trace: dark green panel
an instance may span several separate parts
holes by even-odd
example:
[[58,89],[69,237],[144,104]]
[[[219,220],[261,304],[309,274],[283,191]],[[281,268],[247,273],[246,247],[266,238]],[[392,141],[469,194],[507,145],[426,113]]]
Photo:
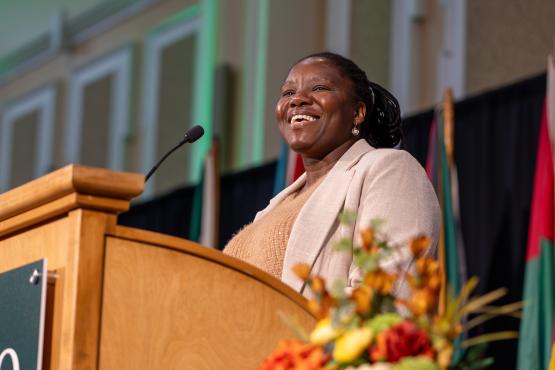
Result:
[[[5,355],[11,349],[15,352],[19,360],[20,370],[36,370],[39,363],[39,355],[43,323],[43,311],[46,285],[42,277],[47,273],[46,266],[46,260],[41,260],[7,272],[0,274],[0,358],[4,352],[4,357],[0,366],[0,370],[13,370],[12,356]],[[29,281],[35,269],[40,274],[35,282]]]

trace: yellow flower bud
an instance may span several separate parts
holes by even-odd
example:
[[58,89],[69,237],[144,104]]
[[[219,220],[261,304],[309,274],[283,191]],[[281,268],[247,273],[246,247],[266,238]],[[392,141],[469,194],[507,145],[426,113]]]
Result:
[[310,335],[310,342],[317,345],[323,345],[327,343],[336,338],[339,334],[339,330],[333,327],[331,320],[328,316],[327,318],[320,320]]
[[366,326],[348,331],[338,339],[337,339],[335,347],[333,351],[333,358],[340,363],[348,363],[353,361],[359,357],[369,345],[372,339],[372,330]]
[[447,369],[451,362],[453,351],[453,350],[452,346],[449,346],[438,352],[437,357],[437,362],[441,370],[442,369]]

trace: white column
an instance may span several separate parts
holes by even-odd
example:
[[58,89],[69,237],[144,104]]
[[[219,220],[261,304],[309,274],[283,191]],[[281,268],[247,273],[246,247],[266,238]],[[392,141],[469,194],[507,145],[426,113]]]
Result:
[[351,14],[352,8],[352,4],[351,0],[327,0],[326,34],[326,50],[348,57],[349,57],[351,50],[351,23],[352,19]]
[[442,46],[438,56],[438,69],[436,93],[437,102],[441,100],[443,92],[446,87],[452,87],[455,99],[463,98],[465,91],[465,80],[466,24],[466,0],[448,1],[443,0],[441,3],[443,18],[443,35]]
[[411,62],[413,57],[412,52],[411,19],[411,8],[406,0],[393,0],[392,4],[391,19],[391,29],[390,33],[391,37],[390,50],[390,74],[389,78],[391,91],[398,100],[402,112],[410,111],[412,83]]

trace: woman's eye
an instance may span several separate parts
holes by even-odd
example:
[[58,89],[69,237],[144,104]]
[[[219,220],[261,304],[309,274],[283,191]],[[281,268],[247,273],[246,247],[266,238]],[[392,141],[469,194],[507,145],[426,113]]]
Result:
[[328,90],[330,89],[326,86],[322,85],[317,85],[315,86],[314,86],[313,90],[316,91],[323,91]]
[[290,90],[285,90],[287,91],[282,92],[282,96],[284,97],[291,96],[294,94],[294,91]]

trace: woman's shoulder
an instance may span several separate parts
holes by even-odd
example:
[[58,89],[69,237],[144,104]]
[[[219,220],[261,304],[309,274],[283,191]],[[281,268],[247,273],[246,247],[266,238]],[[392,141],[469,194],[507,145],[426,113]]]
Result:
[[402,149],[382,148],[374,149],[369,151],[363,156],[361,158],[359,162],[359,166],[367,167],[369,169],[391,168],[406,169],[411,169],[418,172],[423,172],[424,170],[420,163],[408,152]]

